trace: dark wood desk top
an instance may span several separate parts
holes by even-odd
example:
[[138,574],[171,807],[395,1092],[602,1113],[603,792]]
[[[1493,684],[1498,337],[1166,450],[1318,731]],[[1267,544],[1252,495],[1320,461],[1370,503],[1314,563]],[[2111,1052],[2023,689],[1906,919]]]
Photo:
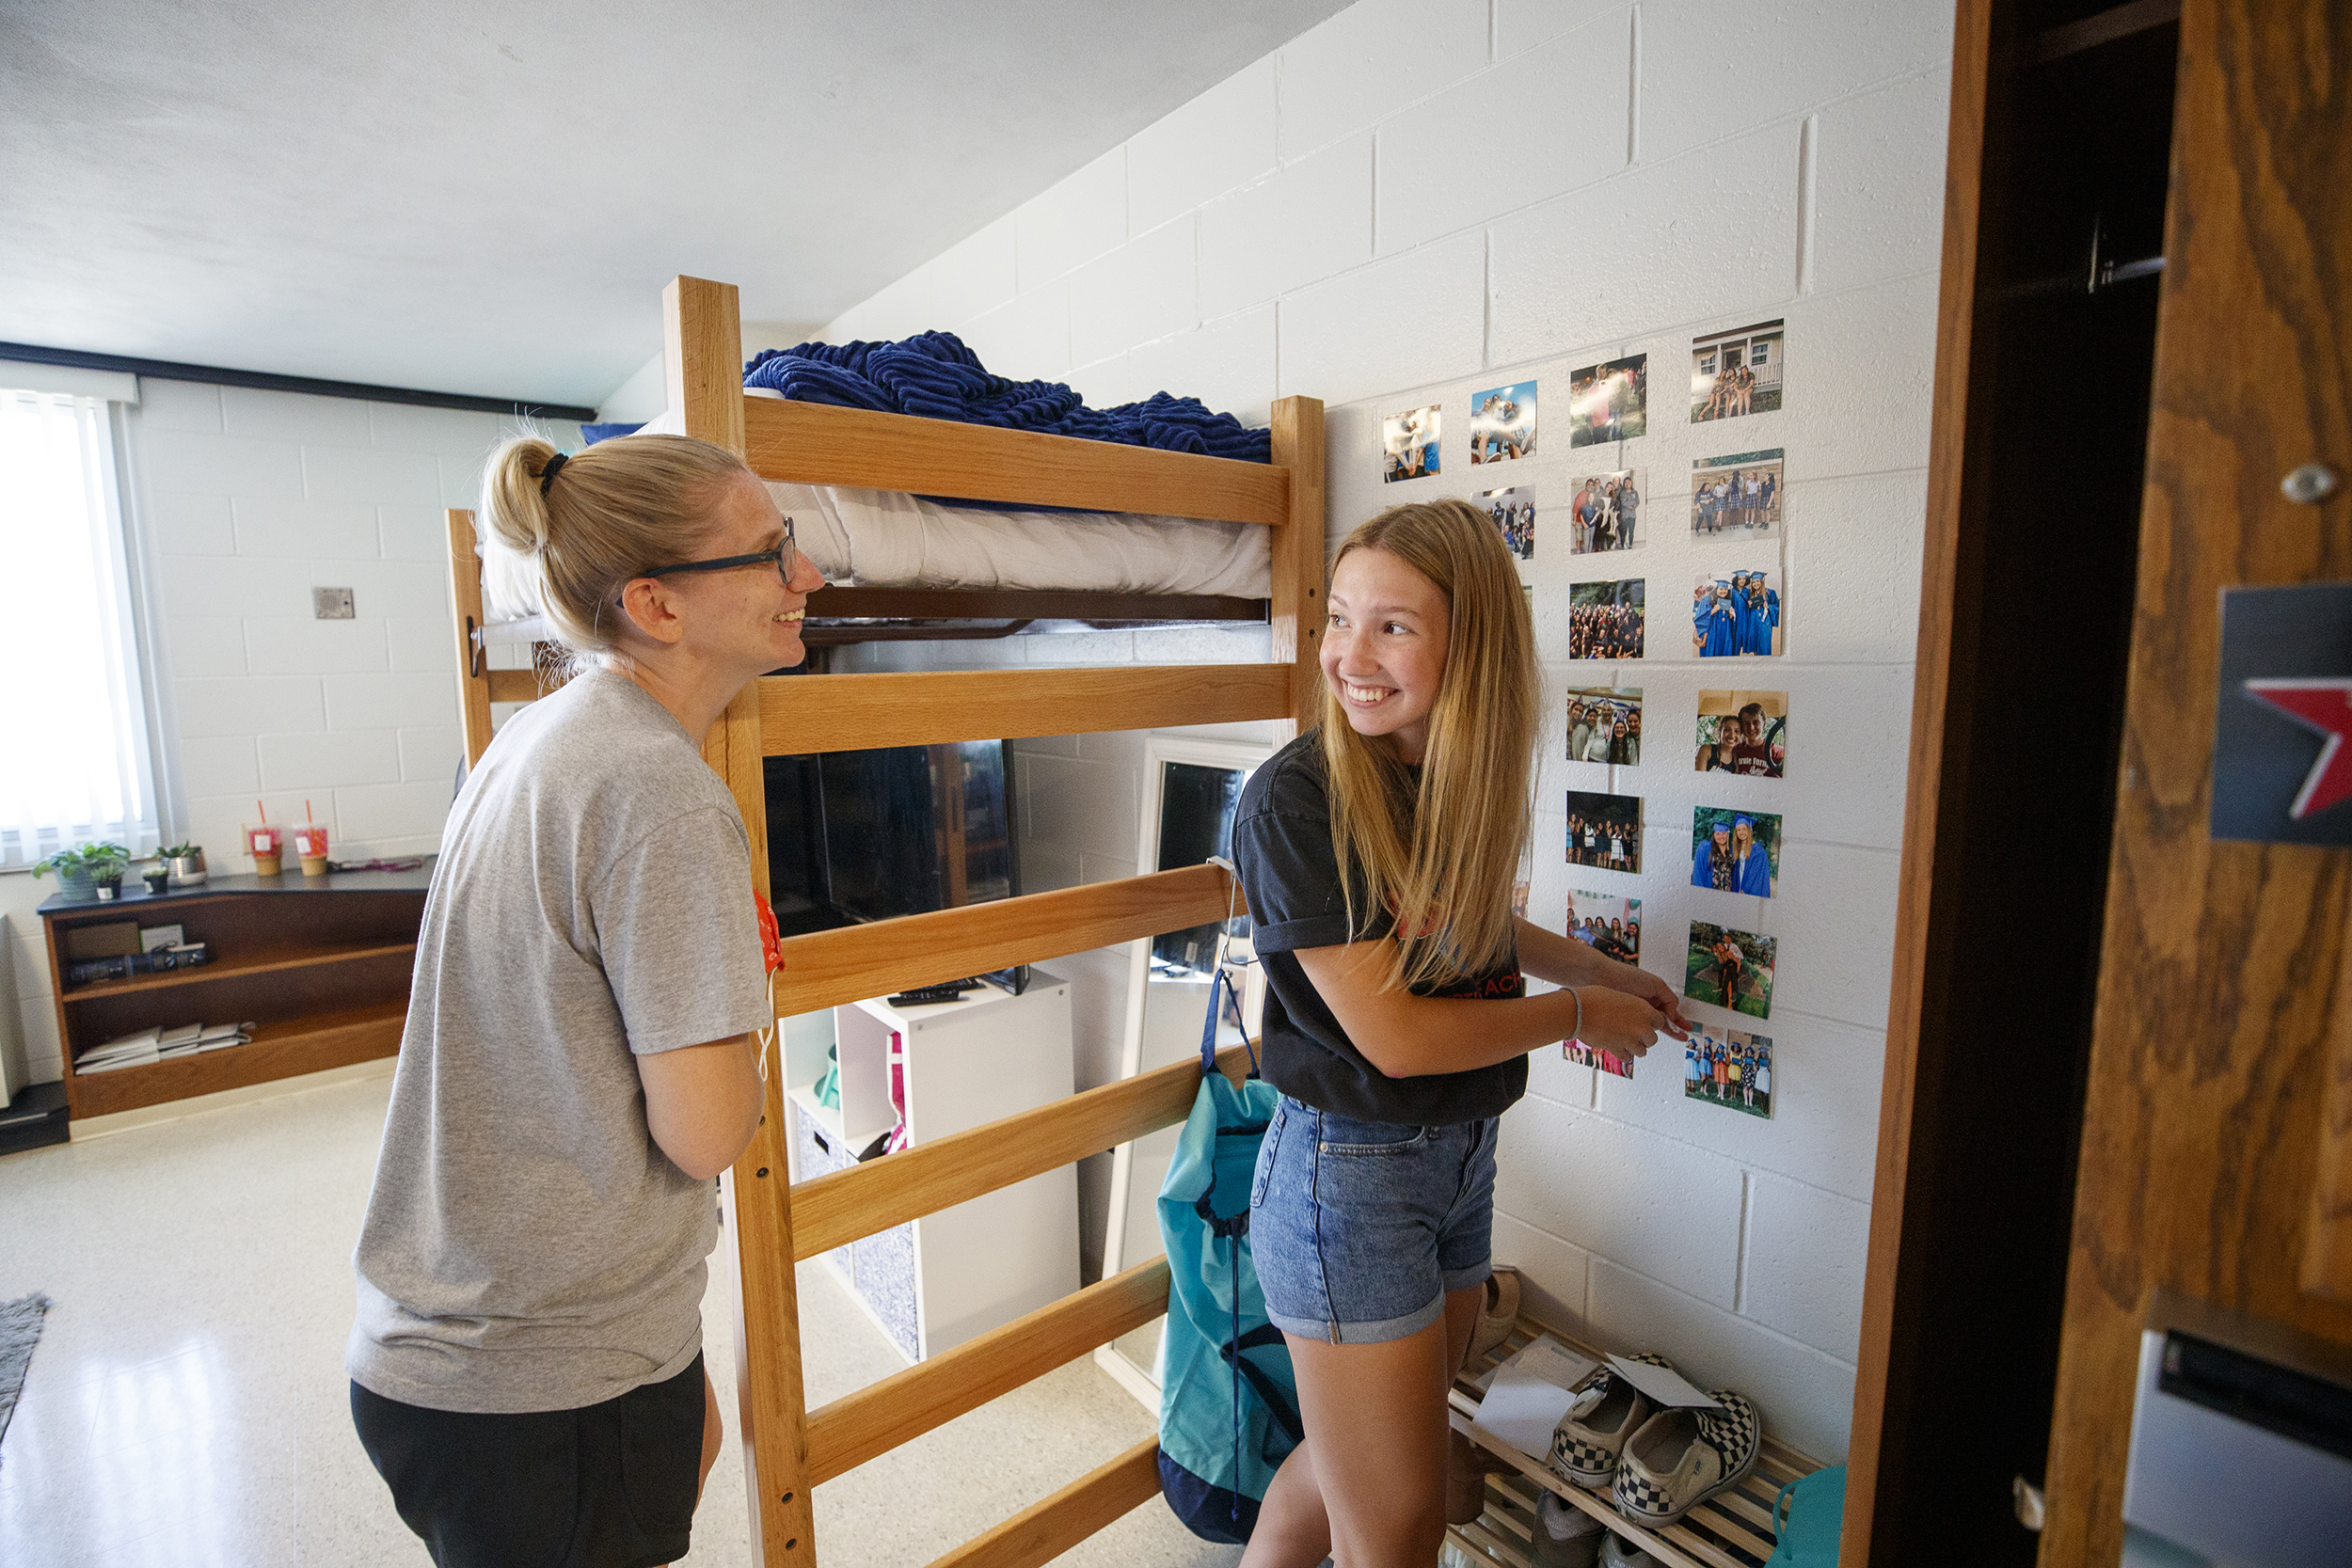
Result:
[[159,895],[148,893],[135,871],[126,873],[121,891],[116,899],[69,898],[60,893],[43,901],[36,911],[43,917],[137,911],[148,912],[225,895],[420,893],[426,892],[438,856],[427,855],[418,870],[404,872],[346,872],[310,878],[301,874],[290,845],[285,855],[287,870],[279,876],[212,874],[204,884],[173,888]]

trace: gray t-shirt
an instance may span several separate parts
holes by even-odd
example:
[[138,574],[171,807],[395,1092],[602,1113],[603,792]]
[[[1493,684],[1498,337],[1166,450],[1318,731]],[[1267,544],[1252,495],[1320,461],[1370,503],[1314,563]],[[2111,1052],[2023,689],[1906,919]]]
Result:
[[602,1402],[683,1370],[699,1352],[707,1259],[716,1238],[716,1194],[672,1164],[651,1138],[635,1056],[699,1045],[767,1026],[765,975],[751,897],[748,838],[734,799],[672,714],[627,676],[597,670],[515,715],[461,789],[452,810],[423,916],[406,1023],[372,1195],[355,1259],[359,1306],[345,1361],[352,1379],[389,1400],[450,1411],[502,1413],[569,1409]]

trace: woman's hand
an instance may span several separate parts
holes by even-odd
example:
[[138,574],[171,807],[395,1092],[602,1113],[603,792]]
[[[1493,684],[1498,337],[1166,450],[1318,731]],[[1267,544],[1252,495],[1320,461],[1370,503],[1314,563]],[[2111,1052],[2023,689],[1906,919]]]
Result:
[[1606,970],[1585,976],[1579,985],[1589,1006],[1593,990],[1606,988],[1644,1001],[1661,1017],[1661,1028],[1677,1039],[1688,1039],[1692,1024],[1682,1010],[1681,998],[1661,978],[1631,963],[1613,961]]
[[1576,1037],[1586,1046],[1605,1051],[1620,1058],[1639,1058],[1655,1044],[1660,1031],[1673,1029],[1664,1012],[1629,991],[1597,985],[1578,989],[1581,1014]]

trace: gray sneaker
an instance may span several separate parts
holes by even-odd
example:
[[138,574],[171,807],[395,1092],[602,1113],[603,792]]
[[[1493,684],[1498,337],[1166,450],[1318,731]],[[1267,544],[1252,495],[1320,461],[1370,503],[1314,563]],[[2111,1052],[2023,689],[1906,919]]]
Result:
[[1539,1497],[1528,1556],[1534,1568],[1594,1568],[1607,1527],[1598,1519],[1548,1490]]

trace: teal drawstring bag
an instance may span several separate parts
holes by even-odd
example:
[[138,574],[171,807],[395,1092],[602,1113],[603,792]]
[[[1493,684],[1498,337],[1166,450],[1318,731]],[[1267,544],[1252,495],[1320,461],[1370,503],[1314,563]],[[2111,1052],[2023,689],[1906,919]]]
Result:
[[1772,1510],[1772,1522],[1778,1544],[1765,1568],[1836,1568],[1839,1552],[1846,1472],[1843,1465],[1825,1468],[1785,1484],[1777,1494]]
[[1246,1544],[1276,1469],[1303,1438],[1292,1364],[1280,1332],[1269,1322],[1248,1246],[1249,1198],[1259,1152],[1279,1097],[1275,1088],[1253,1073],[1238,1087],[1215,1068],[1220,996],[1239,998],[1221,962],[1213,979],[1201,1044],[1202,1080],[1155,1205],[1170,1270],[1169,1306],[1158,1362],[1161,1399],[1158,1465],[1163,1496],[1178,1518],[1198,1537],[1227,1544]]

